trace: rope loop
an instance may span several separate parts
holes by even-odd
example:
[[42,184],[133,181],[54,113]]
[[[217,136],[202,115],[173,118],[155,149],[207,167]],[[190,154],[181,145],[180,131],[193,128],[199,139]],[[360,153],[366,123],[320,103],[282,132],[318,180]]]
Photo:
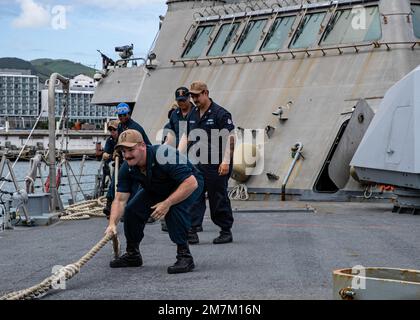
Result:
[[119,241],[117,236],[109,235],[107,234],[86,254],[76,262],[68,265],[60,269],[52,275],[44,280],[40,283],[30,288],[10,293],[0,297],[0,300],[23,300],[38,299],[46,295],[50,290],[54,289],[56,284],[61,283],[62,280],[69,280],[81,271],[79,270],[89,261],[112,239],[113,243],[114,253],[116,257],[120,253],[115,251],[119,246]]
[[240,184],[232,188],[232,189],[228,194],[230,200],[238,200],[245,201],[249,199],[249,196],[247,186],[244,184]]

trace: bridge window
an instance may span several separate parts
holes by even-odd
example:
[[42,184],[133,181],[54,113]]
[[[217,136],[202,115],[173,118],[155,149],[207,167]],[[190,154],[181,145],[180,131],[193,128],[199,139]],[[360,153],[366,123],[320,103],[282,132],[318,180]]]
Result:
[[201,54],[203,50],[208,44],[210,37],[211,34],[214,28],[214,24],[209,26],[202,26],[198,28],[190,40],[184,52],[183,57],[186,58],[197,58],[202,55]]
[[412,8],[414,33],[417,38],[420,38],[420,5],[412,5]]
[[247,25],[241,35],[237,44],[235,48],[234,53],[241,54],[252,53],[255,49],[256,45],[260,38],[263,30],[266,24],[267,20],[251,20]]
[[326,14],[327,13],[324,12],[311,14],[306,15],[296,31],[292,41],[289,48],[307,48],[311,46],[316,42],[322,22]]
[[238,29],[240,24],[238,23],[227,23],[229,24],[224,24],[220,29],[212,46],[208,53],[208,56],[218,56],[225,55],[231,44],[233,40],[237,30]]
[[357,9],[357,8],[345,10],[337,11],[327,26],[321,40],[321,44],[326,45],[352,43],[367,41],[373,41],[381,38],[381,25],[378,7],[375,6],[371,7]]
[[261,47],[261,51],[277,51],[282,48],[283,44],[287,38],[293,24],[296,18],[297,17],[285,17],[277,18],[271,27]]

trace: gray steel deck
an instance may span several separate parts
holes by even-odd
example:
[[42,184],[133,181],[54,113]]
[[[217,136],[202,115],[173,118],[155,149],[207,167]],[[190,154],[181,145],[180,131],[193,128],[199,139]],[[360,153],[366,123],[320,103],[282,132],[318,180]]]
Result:
[[[43,299],[165,299],[169,300],[184,299],[188,300],[201,299],[332,299],[332,270],[359,265],[369,267],[387,267],[420,269],[420,246],[417,239],[420,229],[420,216],[400,215],[391,212],[392,204],[362,203],[309,203],[317,212],[283,212],[235,213],[234,243],[214,246],[211,242],[219,230],[206,218],[203,232],[199,234],[200,244],[191,248],[197,268],[191,273],[176,275],[166,274],[166,267],[175,261],[176,247],[171,243],[167,234],[162,232],[158,223],[146,226],[145,238],[141,246],[144,263],[144,267],[129,269],[111,269],[107,266],[112,255],[111,247],[107,246],[82,269],[80,273],[68,282],[66,290],[53,292]],[[14,230],[0,233],[0,295],[36,284],[51,274],[51,267],[60,264],[65,265],[77,260],[102,237],[107,221],[103,219],[92,219],[88,221],[70,222],[61,222],[53,226]],[[277,208],[305,208],[306,202],[253,202],[241,203],[235,202],[232,207],[264,209]]]

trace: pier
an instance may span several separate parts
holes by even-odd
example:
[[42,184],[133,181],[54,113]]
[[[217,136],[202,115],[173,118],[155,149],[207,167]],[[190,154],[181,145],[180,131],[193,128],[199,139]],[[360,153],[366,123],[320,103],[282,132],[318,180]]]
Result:
[[[93,158],[97,156],[100,149],[104,147],[108,134],[101,130],[69,130],[64,133],[64,140],[62,144],[62,132],[57,130],[56,134],[57,138],[56,149],[66,150],[67,157],[70,159],[80,159],[85,155]],[[30,132],[26,130],[9,130],[8,132],[4,131],[0,131],[0,153],[5,154],[10,159],[16,159],[22,147],[25,143]],[[23,160],[28,160],[35,155],[36,151],[48,150],[48,130],[35,130],[32,135],[27,144],[27,146],[23,152],[21,158]]]

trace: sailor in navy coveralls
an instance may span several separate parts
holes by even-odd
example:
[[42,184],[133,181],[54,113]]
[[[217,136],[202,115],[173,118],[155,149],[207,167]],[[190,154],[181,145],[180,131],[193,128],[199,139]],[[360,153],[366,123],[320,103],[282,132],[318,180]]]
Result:
[[[213,239],[214,244],[228,243],[233,241],[231,229],[234,221],[230,202],[227,191],[228,183],[233,167],[232,162],[235,143],[234,131],[235,127],[233,123],[231,114],[225,109],[214,102],[209,96],[209,92],[206,84],[197,80],[197,82],[192,83],[189,91],[196,107],[192,111],[188,120],[188,140],[183,137],[180,143],[179,150],[183,151],[187,149],[189,158],[203,174],[204,178],[204,189],[198,200],[191,209],[192,215],[192,228],[189,233],[189,244],[195,244],[199,243],[197,232],[201,227],[206,208],[205,193],[207,191],[209,202],[211,219],[221,229],[219,237]],[[201,139],[196,139],[198,135]],[[204,138],[200,135],[205,134]]]
[[[116,234],[118,222],[124,213],[124,231],[127,242],[127,253],[109,263],[112,268],[131,267],[138,267],[143,263],[139,247],[144,235],[143,231],[148,218],[152,217],[156,220],[165,218],[170,238],[177,246],[177,262],[168,268],[168,273],[181,273],[191,271],[194,267],[194,262],[189,250],[187,238],[188,231],[191,227],[191,215],[189,209],[203,191],[203,178],[200,172],[181,154],[174,147],[163,145],[150,146],[145,144],[142,137],[138,131],[128,129],[120,135],[117,146],[122,149],[125,161],[120,170],[117,193],[112,206],[110,221],[105,234]],[[131,186],[138,183],[143,187],[130,199]]]

